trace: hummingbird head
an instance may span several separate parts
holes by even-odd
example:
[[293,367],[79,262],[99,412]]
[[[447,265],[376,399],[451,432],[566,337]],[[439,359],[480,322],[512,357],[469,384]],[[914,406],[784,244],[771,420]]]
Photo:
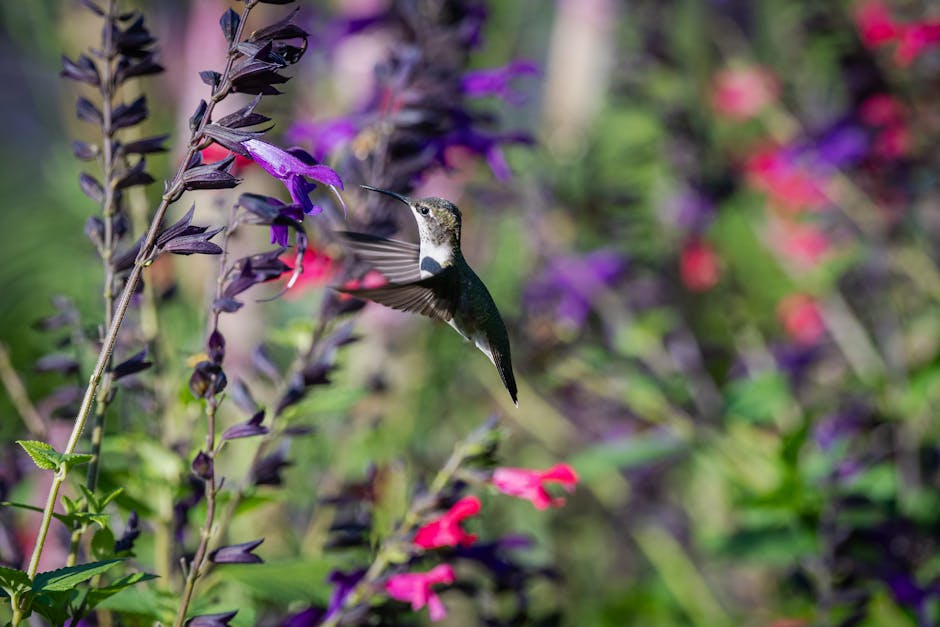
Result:
[[461,229],[461,213],[455,205],[446,199],[434,197],[413,200],[394,192],[363,185],[363,188],[390,196],[409,206],[417,221],[421,241],[438,246],[448,245],[459,248]]

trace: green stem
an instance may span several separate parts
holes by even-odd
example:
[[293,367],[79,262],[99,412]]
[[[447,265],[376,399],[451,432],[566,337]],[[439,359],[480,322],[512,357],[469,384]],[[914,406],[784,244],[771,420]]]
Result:
[[[134,264],[131,269],[114,311],[113,317],[106,334],[95,366],[91,374],[64,453],[70,454],[74,452],[90,413],[96,392],[109,363],[117,337],[143,271],[150,262],[162,223],[170,204],[179,199],[183,192],[183,177],[187,166],[203,139],[203,130],[210,119],[215,105],[225,92],[217,92],[210,100],[199,125],[192,133],[187,152],[182,159],[174,177],[168,186],[157,208]],[[38,532],[36,541],[27,572],[31,579],[36,575],[58,492],[67,475],[67,468],[53,479]],[[227,85],[236,54],[235,43],[239,42],[246,18],[257,2],[252,0],[246,0],[238,30],[230,48],[222,83]]]

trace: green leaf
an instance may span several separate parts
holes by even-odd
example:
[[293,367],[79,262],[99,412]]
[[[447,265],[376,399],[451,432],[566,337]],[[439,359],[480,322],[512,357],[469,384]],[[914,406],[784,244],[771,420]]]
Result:
[[33,592],[48,591],[63,591],[68,590],[98,574],[105,572],[124,559],[111,559],[102,561],[83,564],[45,572],[37,574],[32,586]]
[[0,566],[0,587],[11,597],[19,593],[31,589],[31,582],[26,572],[10,568]]
[[32,602],[31,607],[38,614],[46,618],[51,625],[66,625],[71,615],[70,609],[70,605],[73,595],[73,590],[66,591],[45,591],[36,595]]
[[18,440],[17,442],[27,453],[32,459],[36,466],[43,470],[57,470],[61,462],[61,455],[50,445],[42,441],[30,440]]
[[62,454],[61,457],[66,467],[71,468],[75,466],[87,464],[95,457],[90,454],[74,454]]
[[107,586],[90,590],[86,598],[86,606],[89,610],[94,608],[103,601],[120,592],[138,583],[151,580],[157,578],[156,575],[145,573],[133,573],[115,581]]
[[[55,518],[70,528],[79,523],[86,524],[90,522],[94,522],[102,528],[108,526],[109,514],[94,514],[86,512],[63,513],[52,513]],[[43,509],[32,505],[14,502],[5,501],[0,503],[0,506],[14,507],[42,513]],[[68,498],[63,495],[63,500]],[[71,505],[75,505],[73,500]]]

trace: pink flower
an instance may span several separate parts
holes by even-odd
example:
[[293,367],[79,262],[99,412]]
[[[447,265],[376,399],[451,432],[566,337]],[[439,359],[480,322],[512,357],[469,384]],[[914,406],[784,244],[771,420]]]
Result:
[[[369,270],[361,279],[352,279],[346,282],[341,286],[345,289],[353,290],[356,289],[370,289],[384,286],[389,282],[382,274],[375,270]],[[343,293],[338,293],[338,300],[346,300],[354,298],[354,296]]]
[[686,242],[680,254],[680,277],[684,286],[692,292],[703,292],[707,291],[716,285],[719,279],[720,269],[717,255],[711,245],[707,242],[696,237]]
[[903,67],[908,65],[929,48],[940,45],[940,22],[926,22],[921,22],[908,24],[901,27],[901,32],[895,52],[895,59],[897,64]]
[[558,507],[564,504],[565,498],[551,498],[543,485],[550,482],[560,483],[568,492],[572,491],[579,479],[573,468],[566,464],[558,464],[544,471],[528,469],[503,467],[495,470],[491,480],[492,484],[501,492],[508,495],[530,500],[537,509],[543,510],[551,506]]
[[787,334],[794,342],[806,346],[811,346],[817,344],[825,332],[825,324],[818,306],[813,298],[805,294],[796,293],[785,297],[778,305],[777,314]]
[[395,575],[389,578],[385,585],[385,589],[389,596],[397,600],[411,603],[412,609],[416,611],[427,605],[431,620],[436,622],[446,617],[446,609],[438,596],[430,589],[433,584],[449,584],[454,582],[454,575],[452,567],[446,564],[442,564],[425,573],[406,573]]
[[466,533],[460,526],[460,522],[467,518],[478,514],[481,508],[481,501],[475,496],[470,496],[461,499],[451,507],[449,511],[420,528],[417,532],[414,539],[415,544],[425,549],[432,549],[447,546],[454,546],[460,545],[468,546],[476,540],[476,535]]
[[859,117],[866,125],[878,127],[886,126],[902,122],[906,116],[905,106],[890,94],[880,93],[866,98],[859,107]]
[[756,66],[722,70],[713,77],[710,96],[711,105],[715,112],[730,119],[740,121],[752,118],[777,98],[779,91],[778,81],[769,70]]
[[[305,251],[302,260],[303,271],[295,282],[293,288],[287,292],[287,297],[293,297],[298,296],[309,289],[324,285],[328,282],[334,272],[334,260],[324,252],[318,251],[312,247],[308,247]],[[292,257],[285,256],[280,259],[289,264],[293,261]]]
[[824,181],[820,180],[783,149],[765,148],[752,154],[745,163],[745,170],[752,185],[769,196],[770,200],[783,209],[794,213],[809,209],[814,210],[821,209],[829,203],[823,191]]
[[893,19],[886,5],[880,0],[866,0],[856,5],[853,12],[853,17],[863,43],[870,48],[878,47],[896,40],[899,33],[899,27]]
[[[212,143],[201,151],[202,161],[206,164],[216,163],[223,160],[233,153],[226,148],[216,143]],[[235,159],[231,169],[232,175],[237,175],[248,167],[254,164],[254,161],[248,157],[235,153]]]

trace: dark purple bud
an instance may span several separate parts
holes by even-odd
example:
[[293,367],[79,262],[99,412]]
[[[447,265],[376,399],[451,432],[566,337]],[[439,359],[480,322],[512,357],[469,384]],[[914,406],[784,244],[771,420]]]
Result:
[[225,430],[222,436],[222,440],[229,440],[268,434],[269,429],[261,424],[264,418],[265,414],[264,410],[260,410],[246,422],[234,425]]
[[195,111],[189,120],[189,127],[191,131],[195,132],[202,122],[208,106],[204,100],[201,100]]
[[213,255],[222,253],[221,247],[211,242],[207,241],[223,230],[221,227],[201,234],[197,234],[181,236],[168,242],[161,248],[161,252],[168,252],[181,255],[200,254],[209,254]]
[[333,585],[334,587],[324,620],[332,616],[337,612],[345,605],[346,599],[359,583],[366,574],[366,570],[362,569],[358,569],[347,573],[336,570],[332,571],[327,578],[327,582]]
[[207,481],[213,478],[214,474],[213,466],[214,466],[212,458],[203,451],[200,451],[194,459],[191,465],[192,472],[201,479]]
[[200,78],[204,84],[214,88],[220,84],[221,80],[221,73],[214,71],[200,71],[199,74]]
[[222,15],[220,22],[220,26],[226,41],[230,44],[233,42],[240,23],[240,16],[230,8]]
[[311,607],[287,616],[281,623],[281,627],[315,627],[322,624],[325,618],[325,613],[324,609],[317,607]]
[[95,124],[100,126],[103,121],[103,116],[100,110],[86,98],[81,97],[77,100],[76,109],[76,114],[78,119]]
[[[143,16],[138,16],[136,20],[124,31],[119,31],[115,44],[118,50],[122,55],[135,57],[139,57],[144,55],[148,52],[144,49],[157,41],[149,32],[144,25],[144,20]],[[135,15],[131,12],[130,16]]]
[[136,511],[132,511],[128,518],[127,524],[121,536],[115,541],[114,552],[117,553],[133,550],[134,543],[139,536],[141,532],[139,525],[139,518]]
[[210,553],[209,557],[210,561],[218,564],[231,563],[244,564],[263,563],[262,558],[252,553],[264,540],[263,538],[258,540],[232,545],[221,547]]
[[145,96],[141,96],[129,104],[119,104],[111,111],[111,123],[113,129],[119,129],[135,125],[147,118],[148,110]]
[[91,216],[86,222],[84,232],[91,242],[100,248],[103,247],[104,237],[104,222],[99,216]]
[[189,383],[190,389],[196,398],[205,398],[209,396],[213,396],[224,390],[227,380],[224,372],[220,366],[209,361],[201,361],[195,367]]
[[265,4],[282,5],[289,4],[295,0],[259,0],[259,2]]
[[62,354],[49,354],[38,359],[34,366],[34,370],[41,373],[58,372],[64,374],[76,374],[79,370],[79,364],[77,360],[70,355]]
[[101,184],[92,176],[86,173],[81,173],[79,179],[80,187],[84,194],[97,203],[101,203],[104,198],[104,190]]
[[123,174],[115,183],[115,189],[119,190],[138,185],[146,185],[152,183],[155,179],[145,171],[146,165],[145,159],[141,157],[136,164]]
[[183,181],[186,190],[211,189],[225,189],[235,187],[241,180],[227,171],[236,158],[233,154],[225,159],[215,163],[191,167],[184,172]]
[[99,149],[97,146],[81,141],[73,141],[72,146],[73,154],[79,159],[85,161],[95,159],[99,153]]
[[122,253],[113,258],[112,263],[116,272],[120,273],[129,270],[134,264],[139,253],[142,240],[138,239],[132,246]]
[[115,381],[124,377],[132,375],[152,367],[152,362],[146,361],[146,349],[139,352],[123,362],[115,366],[111,370],[112,377]]
[[228,128],[239,128],[253,126],[270,121],[268,117],[254,112],[254,109],[260,101],[261,96],[256,96],[251,103],[240,109],[219,119],[216,123],[220,126]]
[[286,460],[281,452],[277,452],[260,459],[251,471],[252,481],[255,485],[273,485],[277,486],[282,484],[282,480],[281,471],[292,464]]
[[120,148],[121,153],[126,155],[133,154],[142,154],[166,152],[167,148],[163,145],[170,135],[160,135],[124,144]]
[[93,61],[85,55],[81,55],[75,62],[71,61],[66,55],[62,56],[63,69],[60,74],[63,77],[97,87],[100,83],[100,76],[97,68]]
[[259,29],[251,33],[247,39],[250,42],[266,42],[276,40],[301,39],[306,39],[309,35],[307,32],[292,22],[300,8],[295,8],[290,14],[283,19],[268,26]]
[[185,623],[186,627],[228,627],[231,621],[237,613],[237,610],[229,612],[198,616],[191,618]]
[[114,84],[119,85],[131,78],[160,73],[164,70],[163,66],[156,62],[153,53],[148,53],[141,59],[134,61],[126,57],[122,57],[119,61],[116,68],[114,78]]
[[251,193],[246,193],[240,195],[235,206],[241,207],[258,218],[258,222],[251,222],[258,224],[270,224],[280,213],[285,206],[283,202],[275,198]]
[[211,361],[217,364],[221,364],[223,362],[225,354],[225,338],[218,330],[214,330],[210,335],[207,342],[207,351]]

